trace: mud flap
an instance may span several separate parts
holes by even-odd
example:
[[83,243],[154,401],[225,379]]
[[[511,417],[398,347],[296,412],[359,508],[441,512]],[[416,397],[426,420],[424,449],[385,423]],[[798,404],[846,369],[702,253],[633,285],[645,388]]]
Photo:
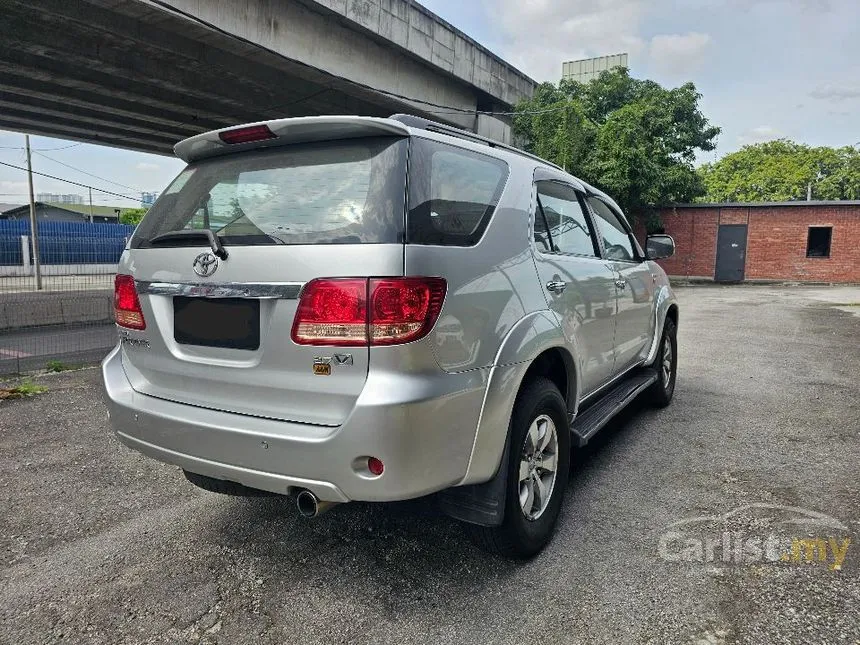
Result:
[[447,515],[455,519],[469,523],[485,526],[500,526],[504,520],[507,482],[508,476],[509,445],[510,437],[508,437],[498,471],[492,479],[485,483],[455,487],[445,490],[438,494],[438,503],[441,510]]

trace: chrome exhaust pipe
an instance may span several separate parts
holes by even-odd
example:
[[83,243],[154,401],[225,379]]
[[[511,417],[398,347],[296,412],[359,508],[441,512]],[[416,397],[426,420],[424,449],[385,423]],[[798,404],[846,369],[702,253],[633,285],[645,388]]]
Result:
[[296,503],[299,513],[304,517],[309,519],[319,516],[337,504],[337,502],[331,502],[320,500],[315,494],[310,491],[305,489],[300,491],[296,497]]

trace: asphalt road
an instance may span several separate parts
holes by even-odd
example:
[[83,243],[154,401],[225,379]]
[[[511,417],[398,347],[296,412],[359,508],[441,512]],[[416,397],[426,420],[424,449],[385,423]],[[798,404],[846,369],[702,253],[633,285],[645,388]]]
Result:
[[[860,317],[823,301],[860,304],[860,289],[823,290],[752,287],[700,287],[681,289],[680,370],[674,402],[668,409],[630,411],[576,459],[555,541],[539,556],[526,563],[496,559],[472,548],[456,523],[436,514],[431,499],[386,506],[344,505],[311,522],[301,520],[287,499],[232,499],[196,490],[174,468],[151,461],[118,444],[108,430],[95,369],[41,378],[50,392],[27,400],[0,402],[0,643],[213,643],[265,645],[279,643],[693,643],[859,643],[860,632]],[[776,533],[783,544],[790,536],[823,538],[826,560],[800,561],[769,561],[749,551],[749,561],[737,558],[731,540]],[[730,544],[721,550],[722,534],[729,533]]]

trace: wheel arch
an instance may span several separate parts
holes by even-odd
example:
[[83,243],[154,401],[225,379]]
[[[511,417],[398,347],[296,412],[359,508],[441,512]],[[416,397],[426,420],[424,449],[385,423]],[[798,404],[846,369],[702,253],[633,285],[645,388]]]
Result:
[[568,346],[568,342],[551,312],[539,311],[524,317],[512,328],[501,345],[488,382],[467,471],[460,485],[483,482],[495,476],[501,462],[513,408],[517,396],[527,378],[542,375],[556,383],[565,399],[569,414],[576,409],[580,383],[577,363]]
[[668,308],[666,314],[666,318],[672,320],[677,328],[679,321],[679,308],[676,303],[672,303]]
[[655,296],[654,320],[653,335],[644,363],[650,366],[655,360],[666,319],[672,319],[677,328],[679,318],[679,307],[672,291],[667,284],[660,287]]
[[551,313],[537,312],[520,321],[507,336],[498,354],[496,364],[492,367],[466,474],[456,486],[440,493],[439,500],[440,508],[451,517],[471,523],[486,526],[497,526],[503,521],[507,478],[507,463],[509,452],[509,428],[516,401],[525,384],[533,378],[545,376],[557,385],[566,402],[569,416],[576,403],[579,383],[576,362],[568,347],[566,339]]
[[546,377],[556,385],[565,400],[569,414],[574,410],[577,396],[577,384],[575,362],[567,348],[559,346],[554,346],[544,350],[532,360],[522,379],[518,392],[522,390],[526,383],[535,378],[542,376]]

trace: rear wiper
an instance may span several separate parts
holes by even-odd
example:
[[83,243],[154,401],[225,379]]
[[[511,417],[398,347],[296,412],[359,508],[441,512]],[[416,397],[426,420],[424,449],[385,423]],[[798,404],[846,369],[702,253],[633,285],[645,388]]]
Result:
[[189,240],[188,241],[198,240],[202,238],[207,240],[214,254],[223,260],[227,260],[228,254],[219,237],[210,229],[186,229],[167,232],[156,236],[150,240],[150,244],[156,245],[164,243]]

